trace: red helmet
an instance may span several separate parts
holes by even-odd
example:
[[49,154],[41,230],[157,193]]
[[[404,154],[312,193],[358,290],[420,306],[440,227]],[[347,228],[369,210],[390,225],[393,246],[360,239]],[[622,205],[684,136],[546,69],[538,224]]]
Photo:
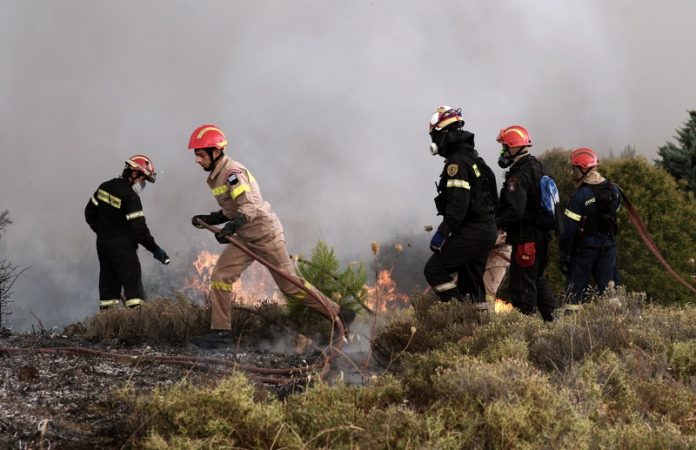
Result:
[[578,148],[571,153],[570,161],[572,166],[579,167],[583,172],[595,167],[598,166],[599,162],[597,155],[592,149],[588,148]]
[[518,125],[512,125],[500,130],[499,134],[496,140],[508,147],[515,147],[532,146],[532,142],[531,137],[526,128]]
[[149,182],[154,183],[156,179],[156,173],[151,159],[144,155],[135,155],[129,158],[126,162],[127,167],[134,171],[139,172],[144,175]]
[[195,129],[191,135],[189,142],[188,148],[193,150],[197,149],[214,147],[222,150],[227,145],[227,141],[225,135],[216,125],[208,124],[204,124]]
[[452,123],[459,122],[463,125],[464,121],[462,117],[460,108],[454,109],[446,105],[442,105],[437,108],[435,113],[431,117],[429,124],[429,133],[436,131],[440,131]]

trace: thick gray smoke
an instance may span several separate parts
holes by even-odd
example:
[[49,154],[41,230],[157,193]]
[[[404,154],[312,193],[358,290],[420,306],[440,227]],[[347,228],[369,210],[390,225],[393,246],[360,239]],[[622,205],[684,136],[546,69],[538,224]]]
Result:
[[[432,198],[442,161],[428,154],[427,120],[439,103],[460,106],[482,154],[494,166],[499,146],[493,141],[500,127],[520,122],[531,130],[537,151],[553,147],[591,146],[603,153],[631,144],[650,158],[686,118],[685,110],[696,105],[696,59],[690,56],[696,36],[692,22],[696,6],[691,0],[661,2],[625,0],[459,2],[455,1],[176,1],[4,0],[0,17],[0,88],[1,210],[9,209],[14,221],[2,239],[3,256],[30,271],[15,284],[15,329],[24,329],[33,322],[32,311],[50,327],[81,318],[96,311],[98,269],[93,235],[83,220],[83,208],[98,184],[119,173],[126,157],[142,152],[152,157],[161,176],[142,195],[148,223],[157,241],[174,257],[171,267],[162,267],[141,249],[145,280],[186,272],[194,252],[217,245],[208,233],[189,226],[190,216],[217,208],[186,144],[190,133],[199,123],[216,123],[228,133],[230,155],[250,167],[285,225],[290,251],[308,251],[319,238],[327,240],[345,259],[367,259],[370,240],[384,240],[398,232],[418,232],[425,223],[436,223]],[[172,289],[184,282],[179,275],[165,278]]]

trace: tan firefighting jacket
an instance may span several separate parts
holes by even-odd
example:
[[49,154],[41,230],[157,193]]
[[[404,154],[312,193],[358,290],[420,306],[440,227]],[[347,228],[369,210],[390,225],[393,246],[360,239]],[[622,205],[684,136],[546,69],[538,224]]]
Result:
[[245,166],[225,155],[218,160],[214,170],[207,179],[208,185],[226,217],[232,220],[240,211],[246,218],[248,222],[237,231],[237,235],[243,240],[249,242],[273,238],[283,234],[283,229],[279,220],[271,208],[270,204],[263,200],[259,186],[254,177]]

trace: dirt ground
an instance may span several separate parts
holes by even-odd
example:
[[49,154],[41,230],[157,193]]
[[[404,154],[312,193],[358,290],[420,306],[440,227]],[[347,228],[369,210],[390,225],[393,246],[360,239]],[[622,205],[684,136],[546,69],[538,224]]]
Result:
[[[240,363],[269,367],[288,367],[300,365],[312,355],[289,356],[267,351],[201,351],[192,346],[173,348],[114,342],[88,343],[78,337],[45,334],[31,335],[0,336],[0,449],[113,449],[128,448],[137,433],[144,431],[131,428],[128,421],[130,412],[127,407],[114,399],[113,392],[129,384],[138,392],[150,392],[156,387],[165,387],[186,379],[194,383],[210,383],[226,374],[220,370],[195,370],[185,367],[149,362],[135,364],[97,356],[84,356],[38,353],[35,349],[61,347],[78,347],[129,355],[145,355],[199,356],[229,359]],[[277,395],[286,395],[279,388],[267,387]],[[33,349],[28,352],[9,351],[10,348]]]

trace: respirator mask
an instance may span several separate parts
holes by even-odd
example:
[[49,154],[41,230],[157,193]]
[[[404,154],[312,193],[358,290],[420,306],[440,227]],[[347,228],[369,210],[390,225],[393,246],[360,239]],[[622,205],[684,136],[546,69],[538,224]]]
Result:
[[142,193],[146,187],[146,183],[145,180],[139,180],[141,181],[137,181],[132,185],[132,189],[138,194]]
[[435,156],[439,154],[442,149],[447,132],[442,130],[433,130],[430,134],[431,140],[430,149],[430,153]]
[[500,153],[498,160],[498,167],[505,169],[511,166],[514,160],[514,156],[510,152],[510,148],[506,145],[504,145]]

